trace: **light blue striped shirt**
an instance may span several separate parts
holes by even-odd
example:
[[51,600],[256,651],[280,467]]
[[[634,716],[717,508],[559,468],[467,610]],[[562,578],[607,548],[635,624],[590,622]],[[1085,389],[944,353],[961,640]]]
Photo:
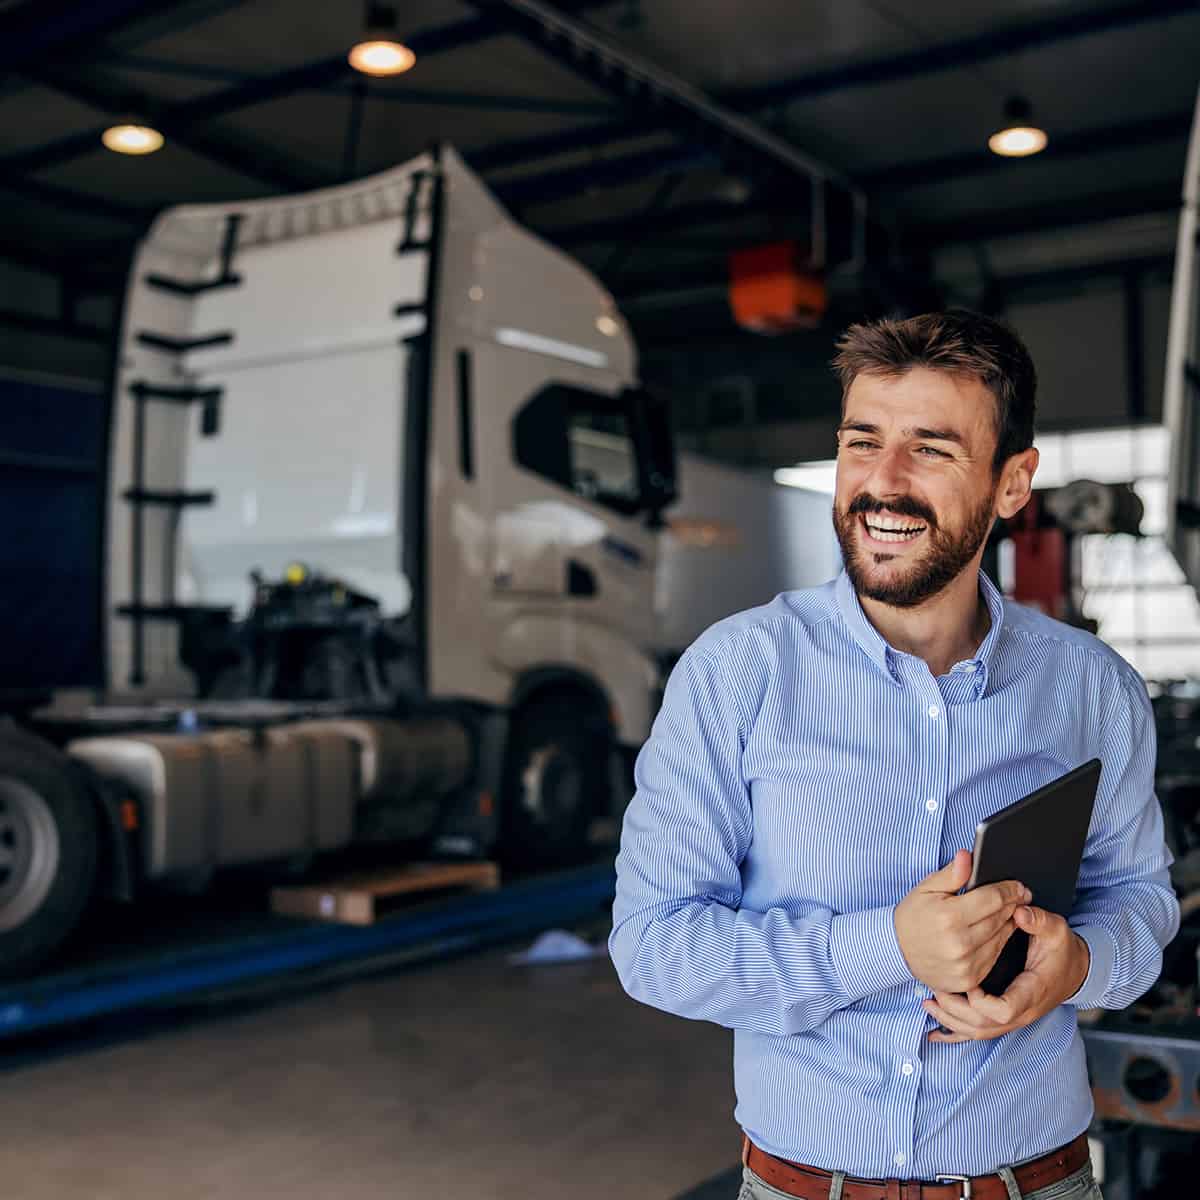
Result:
[[[1156,739],[1146,689],[1132,668],[1096,638],[1003,599],[984,575],[980,584],[993,623],[976,656],[935,679],[922,659],[893,650],[867,620],[845,573],[822,587],[789,593],[715,624],[688,649],[669,678],[663,705],[636,765],[636,794],[624,817],[610,953],[628,994],[665,1011],[734,1028],[736,1119],[758,1146],[780,1157],[867,1178],[986,1173],[1065,1144],[1088,1126],[1093,1110],[1076,1008],[1126,1006],[1152,984],[1180,920],[1153,782]],[[973,842],[977,821],[1095,755],[1103,761],[1102,777],[1071,924],[1091,948],[1090,973],[1076,996],[1033,1025],[992,1040],[940,1045],[925,1040],[934,1023],[920,1005],[931,992],[914,980],[897,945],[893,907],[915,885]]]

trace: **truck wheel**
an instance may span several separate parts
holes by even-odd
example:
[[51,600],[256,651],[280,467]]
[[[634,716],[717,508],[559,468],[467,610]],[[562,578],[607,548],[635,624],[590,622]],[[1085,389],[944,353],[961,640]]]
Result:
[[516,717],[510,736],[505,775],[501,825],[500,854],[506,866],[524,869],[570,865],[583,859],[589,851],[588,835],[593,818],[604,809],[607,796],[609,735],[606,726],[586,710],[575,709],[570,699],[536,702]]
[[56,951],[77,926],[92,893],[97,871],[98,829],[93,804],[65,758],[53,748],[22,736],[11,739],[0,736],[0,978],[30,974]]

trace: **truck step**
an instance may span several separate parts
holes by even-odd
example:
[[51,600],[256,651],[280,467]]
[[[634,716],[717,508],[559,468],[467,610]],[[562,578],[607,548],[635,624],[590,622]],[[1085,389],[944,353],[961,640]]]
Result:
[[198,349],[228,344],[234,340],[233,333],[227,331],[195,338],[178,338],[147,331],[141,331],[136,336],[137,342],[141,345],[171,353],[183,353]]
[[348,875],[319,884],[276,887],[271,890],[271,907],[276,914],[358,925],[372,925],[378,918],[412,900],[450,891],[494,891],[500,886],[499,866],[491,861],[455,863],[412,863]]
[[122,498],[128,502],[136,504],[155,505],[171,507],[204,506],[214,504],[216,493],[210,490],[192,492],[129,488],[122,493]]
[[223,389],[216,387],[202,388],[151,383],[139,380],[129,384],[129,392],[139,399],[151,399],[187,405],[195,402],[208,403],[220,401]]
[[236,274],[230,274],[210,281],[192,282],[152,273],[144,276],[144,283],[154,289],[180,295],[193,296],[208,291],[241,285],[242,277]]

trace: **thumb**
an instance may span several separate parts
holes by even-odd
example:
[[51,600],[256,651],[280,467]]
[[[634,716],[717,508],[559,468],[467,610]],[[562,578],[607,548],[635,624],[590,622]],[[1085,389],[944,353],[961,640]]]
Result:
[[1046,932],[1050,914],[1044,909],[1028,905],[1022,905],[1015,909],[1013,915],[1014,924],[1029,934],[1034,935]]
[[958,851],[950,862],[926,878],[919,887],[923,891],[951,894],[956,893],[969,881],[972,865],[972,853],[964,849]]

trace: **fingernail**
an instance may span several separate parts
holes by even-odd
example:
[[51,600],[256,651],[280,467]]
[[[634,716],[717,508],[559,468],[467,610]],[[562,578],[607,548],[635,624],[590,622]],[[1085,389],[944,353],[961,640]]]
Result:
[[1032,891],[1027,887],[1023,887],[1023,898],[1026,903],[1032,900]]

